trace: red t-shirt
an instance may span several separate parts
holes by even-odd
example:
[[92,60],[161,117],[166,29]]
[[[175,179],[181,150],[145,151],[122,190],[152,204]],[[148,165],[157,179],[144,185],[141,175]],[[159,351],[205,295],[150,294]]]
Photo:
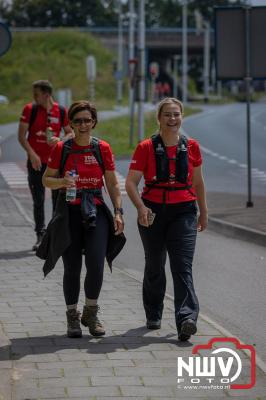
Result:
[[[139,143],[133,155],[129,169],[143,172],[145,183],[152,183],[152,181],[156,180],[156,165],[155,154],[152,142],[150,138]],[[198,143],[193,139],[188,139],[187,150],[188,148],[188,177],[187,181],[188,185],[192,185],[193,168],[202,165],[202,158]],[[196,196],[194,189],[192,188],[184,190],[166,191],[166,197],[165,202],[171,204],[195,200]],[[147,194],[146,192],[149,188],[144,186],[142,194],[143,198],[153,202],[159,203],[163,203],[163,189],[152,188]],[[174,146],[166,146],[167,155],[170,159],[176,157],[176,145]],[[159,186],[181,187],[185,185],[177,182],[160,182]],[[175,172],[176,164],[175,160],[169,160],[170,175],[175,176]]]
[[[28,139],[29,144],[38,155],[41,159],[42,163],[46,164],[51,150],[51,146],[47,144],[45,132],[47,127],[51,127],[54,132],[54,136],[59,137],[62,126],[61,127],[61,122],[60,111],[58,103],[54,103],[52,108],[48,112],[44,107],[40,106],[37,107],[37,112],[36,117],[32,125],[29,130]],[[20,121],[29,124],[32,110],[32,103],[28,103],[24,108],[21,116]],[[63,127],[67,126],[69,123],[67,115],[67,111],[65,108],[65,113],[64,118]],[[49,115],[49,121],[47,120]]]
[[[76,183],[77,189],[87,188],[88,189],[101,189],[103,185],[103,171],[92,152],[86,152],[88,153],[69,154],[64,167],[64,172],[74,170],[79,174]],[[99,140],[99,145],[104,167],[104,170],[114,171],[115,169],[114,157],[109,144],[103,140]],[[48,160],[48,167],[54,169],[59,169],[60,165],[63,146],[64,142],[60,141],[53,147]],[[73,140],[72,150],[77,150],[90,149],[92,145],[84,146],[79,146]],[[80,203],[80,199],[77,199],[74,204]],[[97,197],[95,202],[99,203]]]

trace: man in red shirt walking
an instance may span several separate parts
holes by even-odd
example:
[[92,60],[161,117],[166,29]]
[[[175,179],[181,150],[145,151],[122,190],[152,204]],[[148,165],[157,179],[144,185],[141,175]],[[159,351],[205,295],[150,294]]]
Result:
[[[50,152],[52,148],[60,139],[60,134],[62,127],[65,134],[64,140],[69,139],[73,134],[68,121],[66,109],[54,101],[52,97],[52,93],[53,89],[51,83],[47,80],[39,80],[32,83],[34,103],[29,103],[25,105],[20,120],[18,131],[18,139],[21,145],[27,153],[28,158],[27,163],[29,187],[32,195],[33,203],[33,210],[37,239],[36,243],[33,247],[33,250],[37,250],[43,235],[45,228],[44,204],[45,196],[45,189],[42,183],[42,176],[45,170]],[[57,191],[52,191],[53,210],[55,207]]]

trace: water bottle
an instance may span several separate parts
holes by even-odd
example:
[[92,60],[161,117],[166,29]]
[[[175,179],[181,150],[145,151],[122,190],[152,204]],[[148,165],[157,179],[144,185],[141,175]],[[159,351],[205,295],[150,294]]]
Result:
[[[66,189],[66,201],[72,201],[76,200],[76,196],[77,190],[76,186],[73,186]],[[75,170],[71,170],[69,174],[71,177],[75,177],[76,176],[76,172]]]
[[46,132],[46,139],[48,144],[51,140],[51,139],[54,135],[54,133],[51,127],[47,127]]

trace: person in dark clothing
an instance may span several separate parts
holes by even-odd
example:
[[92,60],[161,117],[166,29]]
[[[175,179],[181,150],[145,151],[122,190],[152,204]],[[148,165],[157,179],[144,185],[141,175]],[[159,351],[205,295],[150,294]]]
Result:
[[[87,101],[79,101],[72,104],[69,109],[68,116],[76,137],[70,142],[70,150],[62,168],[62,157],[66,143],[58,142],[53,149],[49,157],[47,167],[43,177],[44,186],[54,189],[60,189],[60,197],[63,191],[76,187],[77,195],[67,202],[70,239],[70,243],[62,255],[64,267],[63,288],[67,311],[66,311],[68,326],[67,331],[68,337],[82,337],[82,331],[80,325],[80,314],[77,309],[80,291],[80,278],[82,266],[82,254],[85,254],[86,275],[84,283],[85,299],[81,323],[89,328],[89,332],[94,336],[100,336],[105,334],[105,329],[98,317],[99,308],[98,301],[103,281],[104,261],[106,256],[110,232],[109,224],[101,191],[103,184],[103,176],[114,208],[114,215],[113,220],[115,235],[121,234],[124,228],[122,202],[119,186],[115,172],[114,158],[108,142],[91,137],[92,129],[97,125],[97,112],[95,106]],[[101,157],[101,163],[95,150],[97,146]]]
[[[193,286],[192,267],[197,231],[203,231],[207,225],[207,210],[205,190],[201,167],[202,159],[198,143],[193,139],[181,135],[180,130],[183,114],[183,104],[175,98],[166,98],[159,103],[157,114],[157,118],[159,125],[159,132],[151,138],[145,140],[138,144],[132,159],[126,182],[126,190],[138,213],[138,226],[145,253],[145,267],[143,285],[143,302],[147,320],[147,329],[160,329],[166,285],[165,266],[167,252],[169,257],[174,286],[175,317],[178,334],[181,341],[188,340],[192,334],[196,333],[196,324],[199,311],[199,303]],[[144,175],[145,184],[141,197],[138,191],[138,184]],[[199,208],[199,215],[197,219],[196,200]]]
[[[37,240],[32,249],[37,250],[43,236],[45,229],[45,215],[44,211],[45,189],[42,183],[42,177],[46,167],[48,157],[52,147],[60,140],[59,136],[62,127],[65,134],[64,140],[68,140],[73,134],[68,122],[66,109],[60,106],[52,99],[52,86],[50,82],[46,80],[37,80],[32,84],[34,103],[28,103],[24,108],[20,120],[18,132],[18,138],[21,145],[27,153],[28,159],[27,158],[28,181],[33,201],[33,211]],[[57,192],[52,190],[52,195],[53,211],[55,208]]]

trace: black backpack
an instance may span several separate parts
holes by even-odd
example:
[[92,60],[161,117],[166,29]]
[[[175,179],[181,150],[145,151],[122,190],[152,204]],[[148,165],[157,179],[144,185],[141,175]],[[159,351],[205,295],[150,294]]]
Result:
[[105,170],[105,169],[100,149],[99,143],[99,139],[93,136],[91,142],[92,148],[90,149],[76,150],[72,150],[73,139],[70,139],[64,143],[62,151],[61,160],[60,162],[59,173],[62,177],[65,164],[70,153],[71,154],[79,154],[92,152],[103,172],[104,174]]
[[[38,105],[36,103],[32,103],[32,107],[29,124],[28,130],[30,130],[30,129],[34,122],[36,118],[38,110]],[[65,116],[65,108],[63,106],[59,105],[60,116],[60,120],[61,128],[63,127]]]

